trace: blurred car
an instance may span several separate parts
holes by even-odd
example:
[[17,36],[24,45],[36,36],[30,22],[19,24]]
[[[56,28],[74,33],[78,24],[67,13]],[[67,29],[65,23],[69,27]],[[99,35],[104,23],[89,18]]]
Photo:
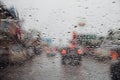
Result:
[[62,63],[65,64],[74,64],[72,65],[76,64],[80,64],[81,62],[81,60],[82,50],[81,50],[78,48],[63,48],[61,53],[62,57],[61,55],[62,59]]

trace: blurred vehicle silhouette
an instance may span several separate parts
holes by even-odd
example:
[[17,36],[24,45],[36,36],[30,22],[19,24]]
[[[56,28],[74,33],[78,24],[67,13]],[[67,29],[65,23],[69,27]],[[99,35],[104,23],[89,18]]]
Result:
[[78,48],[73,47],[71,48],[72,47],[68,48],[70,47],[62,49],[61,56],[62,54],[62,63],[65,64],[73,64],[74,65],[82,63],[81,62],[82,50]]

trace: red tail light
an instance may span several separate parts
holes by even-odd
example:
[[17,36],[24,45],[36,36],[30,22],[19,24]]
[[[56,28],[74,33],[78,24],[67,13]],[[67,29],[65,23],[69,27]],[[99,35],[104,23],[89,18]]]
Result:
[[116,52],[115,51],[112,55],[112,60],[117,60],[118,58],[118,53]]
[[67,53],[65,49],[64,48],[61,53],[62,53],[62,55],[68,54]]
[[78,49],[80,50],[77,50],[78,55],[79,54],[82,54],[82,50]]

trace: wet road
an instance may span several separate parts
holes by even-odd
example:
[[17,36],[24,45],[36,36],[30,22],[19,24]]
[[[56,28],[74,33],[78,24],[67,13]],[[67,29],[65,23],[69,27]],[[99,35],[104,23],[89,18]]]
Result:
[[60,56],[59,54],[54,57],[47,57],[44,52],[42,55],[34,57],[33,59],[28,61],[21,65],[18,65],[6,68],[4,71],[0,72],[1,80],[110,80],[110,75],[109,77],[110,72],[109,67],[110,69],[110,65],[109,63],[99,62],[93,59],[85,57],[82,60],[82,64],[77,66],[67,65],[62,65],[60,60],[61,60]]

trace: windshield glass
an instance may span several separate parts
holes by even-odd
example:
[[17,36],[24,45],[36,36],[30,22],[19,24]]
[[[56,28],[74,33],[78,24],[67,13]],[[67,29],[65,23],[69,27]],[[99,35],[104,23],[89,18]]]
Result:
[[120,80],[120,0],[0,0],[0,80]]

